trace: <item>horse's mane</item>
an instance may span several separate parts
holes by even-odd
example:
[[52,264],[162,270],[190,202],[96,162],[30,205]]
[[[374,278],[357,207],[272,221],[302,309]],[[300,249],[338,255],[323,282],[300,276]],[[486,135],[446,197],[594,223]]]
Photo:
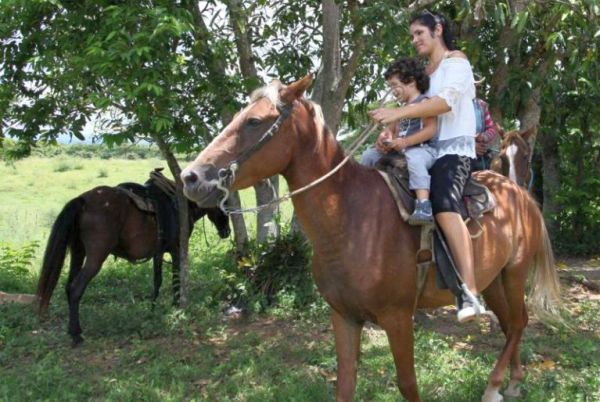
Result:
[[[321,151],[324,144],[326,136],[331,132],[326,125],[321,106],[315,102],[304,98],[303,97],[300,101],[313,118],[317,132],[315,133],[317,141],[316,143],[317,151]],[[250,96],[250,103],[253,103],[263,98],[269,100],[275,107],[283,107],[285,103],[281,100],[280,91],[284,86],[280,81],[276,80],[263,87],[256,89]]]

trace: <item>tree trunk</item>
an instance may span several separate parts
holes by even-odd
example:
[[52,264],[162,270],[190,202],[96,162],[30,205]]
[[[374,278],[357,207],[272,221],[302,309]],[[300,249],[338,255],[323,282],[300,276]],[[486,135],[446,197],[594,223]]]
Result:
[[[547,224],[548,230],[552,239],[558,232],[558,218],[561,208],[557,200],[557,196],[560,189],[561,181],[559,166],[560,161],[557,142],[550,133],[545,133],[539,137],[542,150],[543,170],[543,210],[544,214],[547,219]],[[557,130],[563,130],[564,126],[564,118],[561,118]]]
[[[496,100],[499,100],[507,89],[509,82],[508,78],[511,65],[515,63],[515,57],[514,50],[521,39],[516,29],[507,24],[500,34],[498,44],[496,55],[495,70],[491,82],[490,93],[494,95]],[[490,112],[494,121],[501,123],[504,117],[502,112],[499,101],[491,102]],[[512,5],[511,13],[514,14],[520,12],[526,8],[528,0],[516,0]]]
[[[234,231],[234,239],[236,247],[236,252],[239,257],[245,254],[248,241],[248,237],[247,230],[244,219],[242,214],[233,213],[230,217]],[[239,192],[235,192],[231,193],[228,199],[227,204],[230,208],[238,210],[241,209],[241,202]]]
[[341,122],[345,98],[366,45],[366,40],[362,32],[363,25],[356,16],[358,7],[356,1],[349,2],[351,17],[354,21],[354,30],[350,40],[353,51],[346,63],[342,67],[342,56],[340,42],[340,29],[341,13],[339,5],[333,0],[323,0],[322,4],[323,10],[323,47],[321,68],[316,80],[311,98],[321,106],[327,126],[336,134]]
[[[277,205],[272,205],[261,210],[257,214],[257,237],[256,239],[259,244],[265,243],[271,238],[277,237],[279,234],[279,227],[274,217],[278,207]],[[279,184],[278,176],[274,176],[269,179],[264,180],[254,186],[256,193],[256,202],[257,206],[264,205],[271,201],[277,197]]]
[[[238,51],[240,71],[245,80],[246,91],[250,92],[262,84],[256,69],[252,47],[252,42],[248,25],[248,16],[240,0],[226,0],[230,18],[230,25],[234,33],[236,47]],[[274,217],[275,206],[259,210],[256,215],[257,220],[256,225],[256,239],[258,243],[264,243],[271,235],[277,235],[277,226]],[[273,187],[266,182],[277,183],[278,179],[274,177],[258,184],[254,186],[256,197],[257,206],[268,203],[277,197],[277,192],[273,193],[273,188],[277,189],[278,186]]]
[[[187,0],[185,4],[193,16],[196,29],[195,32],[196,42],[200,45],[196,47],[195,56],[205,61],[212,81],[217,82],[225,82],[227,79],[225,72],[227,67],[227,62],[221,58],[216,57],[210,48],[202,44],[209,43],[210,32],[203,19],[199,2]],[[231,216],[231,220],[234,231],[236,251],[239,255],[243,254],[247,243],[248,237],[247,231],[243,215],[236,214]],[[239,194],[236,192],[230,194],[229,200],[228,204],[233,208],[240,209],[240,201]],[[226,107],[221,114],[221,121],[224,127],[230,122],[233,116],[227,111]],[[234,101],[233,97],[228,93],[218,93],[221,99],[221,103],[225,105]]]
[[[573,229],[575,242],[581,243],[584,237],[585,217],[582,208],[577,208],[574,213],[573,220]],[[581,130],[582,134],[578,139],[578,149],[584,150],[590,145],[588,141],[593,137],[589,132],[589,123],[587,115],[583,114],[581,118]],[[576,167],[575,188],[583,189],[586,172],[585,165],[583,157],[577,157],[575,163]]]
[[183,193],[183,184],[180,177],[181,173],[181,169],[177,161],[168,144],[161,137],[157,136],[154,138],[167,162],[171,173],[173,175],[176,185],[176,198],[178,210],[179,236],[179,281],[180,295],[174,295],[174,299],[179,299],[179,303],[182,308],[186,307],[188,302],[189,253],[189,238],[190,236],[188,200]]

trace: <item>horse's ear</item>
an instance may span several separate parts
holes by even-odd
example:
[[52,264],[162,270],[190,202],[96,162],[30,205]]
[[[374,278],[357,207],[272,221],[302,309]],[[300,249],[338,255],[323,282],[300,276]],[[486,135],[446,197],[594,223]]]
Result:
[[501,139],[504,139],[505,135],[505,131],[502,126],[501,126],[497,123],[495,123],[495,126],[498,133]]
[[281,99],[285,104],[289,104],[296,100],[300,98],[312,83],[313,79],[312,74],[310,73],[298,81],[292,83],[285,87],[280,90],[280,95]]
[[529,141],[530,141],[531,138],[534,137],[537,131],[536,126],[534,125],[528,129],[519,133],[519,134],[524,140]]

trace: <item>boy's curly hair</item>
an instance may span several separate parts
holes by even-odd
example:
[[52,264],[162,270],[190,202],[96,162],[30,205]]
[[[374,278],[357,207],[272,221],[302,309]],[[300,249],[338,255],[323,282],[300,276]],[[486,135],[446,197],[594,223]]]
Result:
[[384,78],[387,80],[395,76],[403,83],[406,84],[415,81],[417,89],[422,93],[425,93],[429,88],[429,77],[425,72],[425,68],[420,61],[414,58],[400,58],[393,62],[384,73]]

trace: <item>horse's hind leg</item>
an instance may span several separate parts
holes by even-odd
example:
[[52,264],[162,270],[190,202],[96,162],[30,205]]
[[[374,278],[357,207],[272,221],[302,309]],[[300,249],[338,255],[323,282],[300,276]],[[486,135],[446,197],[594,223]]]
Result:
[[73,279],[68,290],[69,298],[69,317],[68,332],[72,338],[74,347],[79,345],[84,340],[81,336],[82,332],[79,317],[79,310],[80,300],[87,286],[91,280],[99,271],[102,265],[109,253],[107,252],[100,253],[96,252],[88,252],[82,269]]
[[356,382],[358,359],[360,351],[360,341],[363,324],[349,320],[332,309],[331,312],[331,318],[334,332],[337,361],[336,401],[352,401],[355,390]]
[[70,291],[71,285],[74,279],[80,272],[85,258],[85,250],[81,242],[78,238],[73,241],[71,248],[70,263],[70,268],[67,282],[65,288],[67,298],[67,302],[70,303]]
[[[511,372],[510,376],[510,380],[509,384],[504,393],[506,396],[515,397],[521,397],[520,383],[523,378],[525,374],[523,368],[521,364],[519,343],[518,342],[512,354],[510,365]],[[523,306],[523,329],[525,328],[528,322],[528,315],[525,303]]]
[[414,363],[414,339],[412,315],[412,311],[408,310],[393,313],[381,320],[380,325],[386,332],[388,339],[394,358],[396,369],[398,385],[401,393],[407,400],[413,402],[421,400],[418,393]]
[[[505,269],[501,281],[497,278],[488,290],[486,300],[492,309],[497,315],[506,337],[505,345],[488,380],[488,386],[482,400],[486,402],[503,400],[498,391],[503,381],[505,371],[510,362],[511,368],[511,382],[509,388],[509,393],[516,393],[519,383],[523,376],[519,355],[519,345],[523,331],[527,321],[527,317],[524,313],[525,305],[524,301],[525,283],[527,271],[519,266],[512,266]],[[498,284],[503,285],[503,290],[498,288]],[[500,296],[504,293],[504,299]]]
[[[492,310],[498,319],[502,331],[507,338],[510,317],[508,301],[505,294],[501,275],[498,275],[486,289],[482,293],[485,301],[489,309]],[[502,400],[502,396],[499,392],[501,384],[493,384],[489,381],[482,401],[498,401]]]

